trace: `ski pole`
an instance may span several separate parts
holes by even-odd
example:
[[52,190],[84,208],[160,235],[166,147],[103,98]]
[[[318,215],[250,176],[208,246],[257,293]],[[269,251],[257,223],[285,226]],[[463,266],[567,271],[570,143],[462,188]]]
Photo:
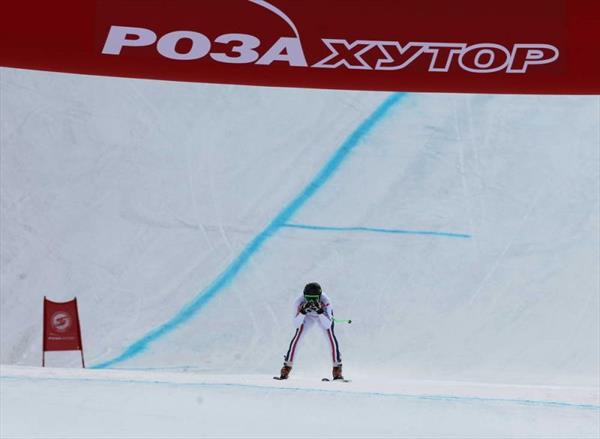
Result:
[[334,323],[335,322],[342,323],[346,323],[351,324],[352,322],[352,320],[348,319],[349,320],[343,319],[341,319],[333,318]]

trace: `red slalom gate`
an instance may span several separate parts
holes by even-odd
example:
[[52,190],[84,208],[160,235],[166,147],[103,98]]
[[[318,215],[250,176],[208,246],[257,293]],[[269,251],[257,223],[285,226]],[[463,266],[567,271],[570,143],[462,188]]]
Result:
[[600,94],[600,2],[596,0],[504,0],[500,1],[462,0],[421,0],[416,2],[389,0],[72,0],[41,2],[27,0],[4,1],[0,18],[0,66],[87,74],[199,82],[316,88],[399,91],[566,94]]
[[43,326],[43,345],[42,366],[45,367],[45,351],[68,351],[79,350],[81,353],[82,367],[86,367],[85,366],[79,316],[78,317],[77,299],[65,302],[53,302],[44,297]]

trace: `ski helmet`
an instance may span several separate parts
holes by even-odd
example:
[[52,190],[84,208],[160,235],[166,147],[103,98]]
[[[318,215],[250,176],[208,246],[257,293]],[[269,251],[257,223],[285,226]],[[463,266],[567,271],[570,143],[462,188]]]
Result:
[[305,285],[303,293],[305,299],[310,300],[319,300],[321,296],[322,292],[322,288],[319,284],[315,282],[312,282]]

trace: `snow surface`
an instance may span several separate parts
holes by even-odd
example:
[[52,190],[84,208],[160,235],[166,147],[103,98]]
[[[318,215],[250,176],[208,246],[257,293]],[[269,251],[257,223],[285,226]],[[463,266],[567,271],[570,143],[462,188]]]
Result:
[[[597,437],[600,432],[600,97],[403,94],[240,87],[108,78],[0,69],[0,290],[1,436],[252,436]],[[290,303],[308,281],[319,281],[333,300],[336,316],[354,323],[335,325],[350,383],[319,383],[330,371],[329,358],[318,334],[308,334],[289,382],[273,381],[292,334]],[[78,296],[87,364],[97,369],[78,371],[79,353],[49,353],[47,364],[74,369],[36,369],[40,362],[42,296],[58,301]],[[75,423],[64,422],[66,414],[78,417]]]
[[50,369],[4,366],[2,370],[2,437],[202,437],[206,435],[221,437],[461,437],[484,438],[514,437],[545,438],[597,438],[600,406],[593,402],[596,398],[588,389],[535,386],[510,386],[470,383],[414,382],[373,377],[346,383],[327,383],[305,376],[282,382],[255,375],[209,375],[140,371]]

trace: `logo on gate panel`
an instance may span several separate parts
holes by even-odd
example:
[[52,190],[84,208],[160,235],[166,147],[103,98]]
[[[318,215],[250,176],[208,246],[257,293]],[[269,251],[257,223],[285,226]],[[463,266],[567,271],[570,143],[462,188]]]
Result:
[[52,329],[57,332],[62,333],[67,332],[71,328],[72,324],[72,318],[70,314],[64,311],[60,311],[53,314],[50,319],[50,324]]
[[[154,47],[158,55],[171,60],[190,61],[209,59],[217,63],[268,65],[275,63],[286,63],[292,67],[328,69],[349,69],[383,71],[403,70],[415,65],[418,60],[425,60],[425,66],[421,61],[420,68],[433,73],[448,73],[452,68],[466,72],[480,74],[501,72],[510,73],[526,73],[530,67],[553,63],[559,58],[559,50],[556,46],[544,43],[518,43],[505,45],[489,42],[470,44],[462,42],[408,42],[361,39],[351,40],[340,38],[320,38],[319,42],[328,54],[310,65],[297,28],[286,14],[264,0],[248,0],[270,11],[286,22],[295,36],[282,36],[269,47],[265,47],[258,36],[242,33],[224,33],[212,39],[197,30],[174,30],[161,35],[148,28],[111,25],[102,50],[103,55],[121,56],[123,49],[132,50],[141,47]],[[228,53],[220,52],[218,47],[223,44],[229,45],[231,49]]]

